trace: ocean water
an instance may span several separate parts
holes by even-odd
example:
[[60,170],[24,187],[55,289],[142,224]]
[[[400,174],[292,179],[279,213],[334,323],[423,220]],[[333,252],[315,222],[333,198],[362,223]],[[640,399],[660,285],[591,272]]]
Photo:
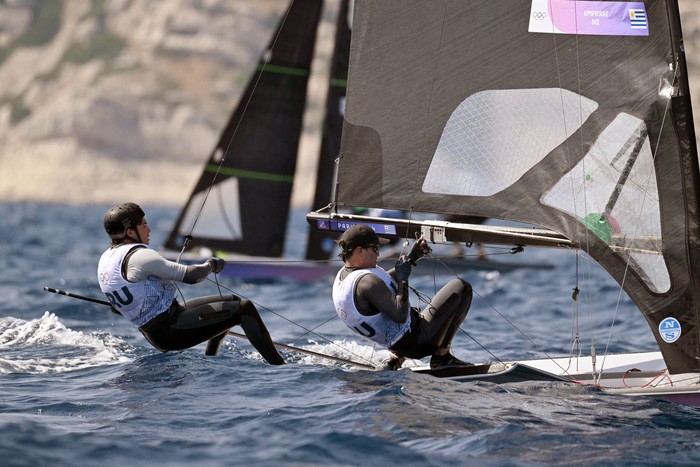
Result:
[[[205,357],[201,346],[182,352],[161,354],[150,347],[135,328],[103,306],[45,292],[44,285],[101,299],[95,276],[96,261],[108,243],[100,222],[107,207],[0,203],[0,453],[3,465],[139,466],[308,465],[453,465],[514,466],[547,465],[696,465],[700,464],[700,409],[653,399],[606,395],[593,388],[563,383],[455,383],[404,370],[396,372],[375,371],[282,349],[289,364],[279,367],[268,366],[245,341],[230,337],[218,357]],[[518,269],[508,273],[464,272],[478,294],[453,348],[457,356],[472,361],[568,355],[572,333],[579,331],[584,354],[594,340],[597,353],[656,349],[646,322],[605,273],[582,257],[578,257],[579,280],[575,255],[533,248],[518,256],[525,261],[548,261],[556,265],[555,271]],[[180,287],[185,298],[230,290],[255,302],[276,341],[354,361],[380,363],[389,354],[358,339],[339,322],[332,309],[329,280],[310,284],[283,282],[245,283],[227,280]],[[146,208],[154,246],[159,247],[178,213],[175,208]],[[450,271],[416,276],[411,285],[429,295],[453,276]],[[580,287],[579,318],[572,312],[572,288]]]

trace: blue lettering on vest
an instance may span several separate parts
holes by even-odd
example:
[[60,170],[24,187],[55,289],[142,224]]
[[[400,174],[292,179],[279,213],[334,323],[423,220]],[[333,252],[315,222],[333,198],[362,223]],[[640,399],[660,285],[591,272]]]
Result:
[[[123,290],[122,291],[126,297],[126,299],[122,299],[122,298],[116,290],[114,293],[115,299],[122,305],[127,305],[133,302],[134,298],[127,287],[123,286],[121,290]],[[112,300],[110,300],[113,304]]]

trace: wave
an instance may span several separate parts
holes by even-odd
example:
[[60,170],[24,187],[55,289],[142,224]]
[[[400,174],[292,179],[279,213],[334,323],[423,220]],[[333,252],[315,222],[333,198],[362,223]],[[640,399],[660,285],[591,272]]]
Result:
[[131,361],[134,350],[128,343],[107,333],[95,333],[87,334],[69,329],[61,323],[56,315],[47,311],[41,318],[27,321],[12,317],[0,318],[0,374],[17,373],[40,374],[68,372],[92,367],[124,363]]
[[[359,343],[355,341],[343,339],[321,343],[309,340],[307,345],[301,346],[291,346],[298,350],[284,353],[286,360],[293,363],[309,365],[361,367],[365,369],[369,366],[375,369],[381,369],[384,362],[392,356],[391,352],[382,348],[376,348],[370,345]],[[404,362],[403,367],[419,367],[425,365],[421,361],[408,359]]]

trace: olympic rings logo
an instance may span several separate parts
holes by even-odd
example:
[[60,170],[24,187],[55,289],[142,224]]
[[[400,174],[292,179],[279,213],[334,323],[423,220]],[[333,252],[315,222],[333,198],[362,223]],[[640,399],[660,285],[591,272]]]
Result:
[[547,13],[545,12],[533,12],[532,15],[533,18],[537,20],[543,20],[547,18]]
[[100,274],[99,281],[103,284],[107,284],[109,281],[109,273],[107,272]]

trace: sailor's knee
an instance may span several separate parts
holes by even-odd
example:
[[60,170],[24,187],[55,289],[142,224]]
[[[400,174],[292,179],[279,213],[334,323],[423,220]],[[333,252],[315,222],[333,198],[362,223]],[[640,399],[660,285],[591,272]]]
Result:
[[240,300],[239,305],[240,303],[240,308],[244,314],[249,315],[258,315],[258,313],[257,309],[253,303],[247,300]]
[[460,288],[463,296],[472,295],[473,291],[473,289],[470,283],[465,280],[461,278],[455,278],[453,280],[455,284],[456,288]]
[[473,293],[473,289],[470,283],[463,280],[462,279],[463,284],[462,289],[465,296],[467,295],[471,296]]

